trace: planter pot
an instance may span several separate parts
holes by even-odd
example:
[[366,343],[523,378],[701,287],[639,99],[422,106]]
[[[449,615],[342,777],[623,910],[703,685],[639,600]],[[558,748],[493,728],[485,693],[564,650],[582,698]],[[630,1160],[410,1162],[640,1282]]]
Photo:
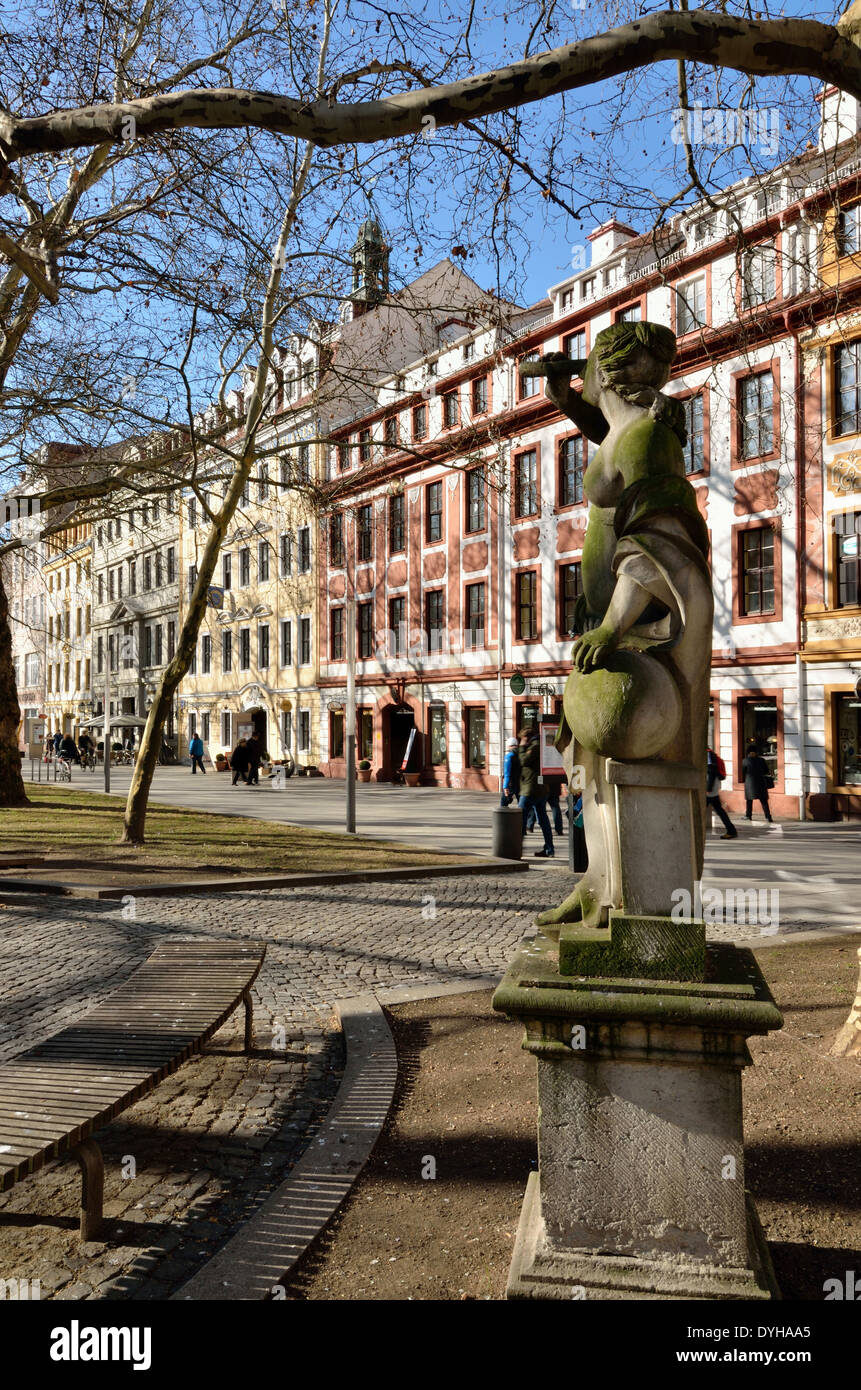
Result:
[[357,769],[357,775],[359,782],[368,783],[371,781],[372,773],[372,769]]
[[406,785],[412,787],[418,787],[420,784],[420,774],[408,772],[404,774]]

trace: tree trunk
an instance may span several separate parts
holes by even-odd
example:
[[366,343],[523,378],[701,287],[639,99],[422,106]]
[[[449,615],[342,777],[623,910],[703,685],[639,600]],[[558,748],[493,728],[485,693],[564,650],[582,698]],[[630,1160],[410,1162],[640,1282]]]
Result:
[[[831,1055],[853,1057],[861,1057],[861,970],[859,970],[859,979],[856,996],[850,1013],[838,1036],[830,1050]],[[858,950],[859,966],[861,966],[861,948]]]
[[3,580],[2,565],[0,565],[0,806],[9,807],[29,805],[22,776],[20,752],[18,746],[18,733],[20,721],[20,710],[17,694],[12,653],[12,638],[9,617],[8,601]]

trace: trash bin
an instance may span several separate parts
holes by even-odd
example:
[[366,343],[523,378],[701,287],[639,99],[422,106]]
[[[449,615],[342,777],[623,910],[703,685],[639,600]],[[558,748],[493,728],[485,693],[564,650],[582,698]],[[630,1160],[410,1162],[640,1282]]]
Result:
[[517,804],[507,807],[497,807],[493,813],[493,847],[492,852],[495,857],[516,860],[522,859],[522,811]]

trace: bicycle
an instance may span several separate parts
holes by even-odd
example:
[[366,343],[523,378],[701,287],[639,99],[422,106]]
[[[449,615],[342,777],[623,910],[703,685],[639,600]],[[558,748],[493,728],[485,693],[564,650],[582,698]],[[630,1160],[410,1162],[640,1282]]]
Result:
[[82,769],[94,773],[96,769],[97,763],[96,757],[94,752],[84,750],[81,754],[81,763]]
[[66,782],[71,782],[71,763],[66,757],[58,756],[55,761],[55,781]]

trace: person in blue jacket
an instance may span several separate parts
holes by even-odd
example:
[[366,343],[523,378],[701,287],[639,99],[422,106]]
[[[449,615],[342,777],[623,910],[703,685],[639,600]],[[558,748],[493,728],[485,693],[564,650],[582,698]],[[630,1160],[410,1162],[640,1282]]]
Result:
[[507,741],[504,761],[502,783],[502,792],[500,798],[500,805],[505,807],[518,798],[520,781],[520,766],[518,754],[518,740],[513,737]]
[[205,776],[205,768],[203,763],[204,745],[202,740],[199,734],[195,733],[189,743],[189,751],[192,761],[192,774],[195,775],[199,765],[201,771]]

